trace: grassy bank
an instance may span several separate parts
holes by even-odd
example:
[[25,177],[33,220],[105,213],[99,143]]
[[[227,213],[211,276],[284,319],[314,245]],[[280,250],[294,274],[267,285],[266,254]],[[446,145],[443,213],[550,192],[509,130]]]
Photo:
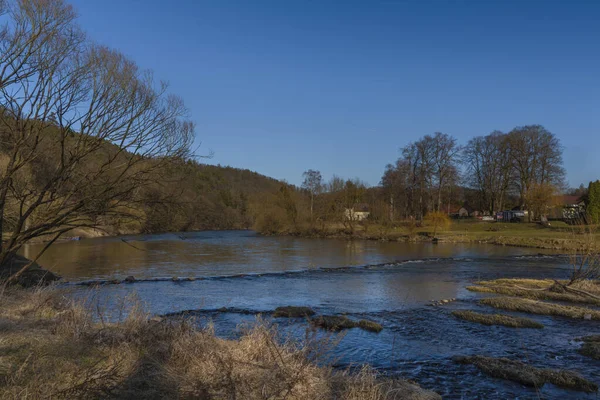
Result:
[[454,357],[455,362],[463,364],[473,364],[486,374],[493,377],[509,380],[531,387],[541,388],[544,384],[549,383],[559,387],[591,393],[596,392],[599,387],[594,383],[589,381],[573,371],[537,368],[521,362],[504,358],[497,358],[478,356],[470,356],[468,357]]
[[534,328],[539,329],[543,328],[543,325],[528,318],[516,317],[508,315],[496,314],[486,314],[478,313],[468,310],[457,310],[452,312],[451,314],[460,319],[485,325],[500,325],[517,328]]
[[337,371],[323,365],[336,340],[332,337],[317,340],[308,338],[301,343],[282,338],[275,327],[260,323],[246,330],[239,340],[224,340],[216,337],[211,328],[199,329],[191,320],[152,318],[133,300],[122,310],[106,310],[112,313],[121,312],[127,316],[114,323],[103,322],[104,311],[85,307],[82,303],[70,300],[59,289],[47,288],[32,290],[4,289],[0,295],[0,399],[41,398],[155,398],[256,399],[439,399],[438,395],[403,380],[382,378],[366,366],[357,374]]
[[[600,305],[600,300],[597,298],[576,293],[571,292],[544,290],[554,286],[555,281],[547,279],[543,280],[529,279],[497,279],[488,281],[477,281],[476,285],[467,287],[469,291],[485,293],[493,293],[539,300],[546,300],[579,303],[586,303],[596,305]],[[583,281],[573,284],[572,289],[582,290],[596,296],[600,296],[600,285],[598,281]],[[567,284],[566,280],[557,281],[562,284]]]
[[481,304],[510,311],[515,311],[533,314],[543,315],[560,316],[576,319],[583,319],[587,316],[590,320],[600,320],[600,311],[593,309],[582,307],[569,306],[526,299],[510,297],[494,297],[480,300]]
[[[584,247],[587,239],[586,234],[580,227],[574,227],[561,222],[552,222],[550,226],[545,226],[535,223],[501,223],[466,220],[453,220],[449,229],[437,233],[436,237],[439,242],[456,243],[482,243],[555,250],[560,251],[571,251]],[[280,234],[306,237],[327,238],[339,238],[390,241],[418,242],[425,241],[430,242],[433,238],[434,227],[428,226],[415,226],[408,224],[401,224],[390,226],[367,222],[360,222],[350,228],[341,224],[329,224],[317,226],[301,226],[280,232]],[[600,234],[595,234],[595,238],[600,238]]]

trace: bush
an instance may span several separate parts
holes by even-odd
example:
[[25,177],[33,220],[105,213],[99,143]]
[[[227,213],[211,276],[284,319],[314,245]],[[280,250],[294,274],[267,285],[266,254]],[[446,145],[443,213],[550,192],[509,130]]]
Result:
[[446,213],[439,211],[431,212],[426,215],[424,219],[426,224],[433,227],[433,237],[435,238],[438,230],[447,230],[451,225],[451,221]]

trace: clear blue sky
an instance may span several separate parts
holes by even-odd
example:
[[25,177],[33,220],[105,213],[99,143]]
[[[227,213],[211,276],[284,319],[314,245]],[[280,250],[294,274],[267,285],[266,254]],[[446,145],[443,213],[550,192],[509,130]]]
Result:
[[171,84],[172,91],[183,97],[197,123],[197,135],[204,149],[216,152],[210,163],[246,168],[298,184],[305,169],[319,169],[327,179],[334,173],[349,178],[358,177],[373,185],[378,183],[385,165],[398,157],[398,148],[423,135],[439,131],[454,135],[463,144],[472,136],[486,134],[495,129],[507,131],[517,125],[541,124],[558,136],[565,147],[564,158],[571,186],[600,178],[600,1],[505,0],[440,1],[233,1],[77,0],[72,2],[80,14],[80,23],[96,41],[118,49]]

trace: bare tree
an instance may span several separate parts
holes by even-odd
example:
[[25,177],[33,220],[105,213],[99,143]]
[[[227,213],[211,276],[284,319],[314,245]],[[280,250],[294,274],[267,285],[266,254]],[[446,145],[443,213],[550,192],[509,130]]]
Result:
[[[74,21],[75,15],[71,7],[60,0],[21,0],[8,3],[5,8],[9,21],[0,34],[0,217],[0,230],[8,235],[0,250],[0,265],[8,268],[12,258],[23,245],[33,239],[43,237],[51,244],[66,232],[78,227],[94,227],[102,223],[104,217],[129,215],[140,189],[156,180],[165,164],[188,157],[195,126],[186,119],[187,111],[181,99],[167,93],[167,83],[155,83],[151,72],[141,70],[132,62],[118,52],[89,43]],[[27,269],[28,264],[12,278],[17,277]]]
[[432,168],[432,179],[433,183],[436,187],[436,211],[440,211],[442,202],[442,192],[452,180],[453,182],[458,175],[458,168],[460,149],[456,142],[456,139],[446,134],[437,132],[430,139],[426,136],[425,140],[430,140],[432,143],[431,162]]
[[310,216],[312,221],[314,217],[314,202],[315,196],[321,192],[323,185],[322,177],[320,172],[315,170],[309,169],[303,173],[304,180],[302,186],[306,190],[310,193]]
[[535,184],[544,185],[549,184],[559,187],[563,187],[565,174],[562,164],[562,147],[558,138],[539,124],[514,128],[508,135],[510,154],[516,178],[515,182],[520,196],[522,207],[527,208],[527,193]]
[[463,150],[462,157],[463,162],[466,168],[466,183],[479,193],[479,207],[489,210],[490,214],[502,209],[505,198],[510,184],[513,171],[511,159],[509,155],[510,147],[508,146],[507,135],[495,130],[490,135],[477,137],[470,140]]

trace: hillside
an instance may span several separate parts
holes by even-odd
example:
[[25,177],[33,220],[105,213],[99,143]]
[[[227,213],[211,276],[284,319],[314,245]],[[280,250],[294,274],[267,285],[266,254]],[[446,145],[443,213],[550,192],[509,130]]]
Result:
[[219,229],[246,229],[252,227],[253,219],[249,212],[259,200],[262,194],[277,191],[282,182],[246,169],[240,169],[227,166],[218,166],[189,161],[182,164],[175,163],[162,174],[160,182],[145,190],[139,209],[143,217],[135,221],[123,221],[112,224],[117,233],[136,232],[151,233],[156,232]]

